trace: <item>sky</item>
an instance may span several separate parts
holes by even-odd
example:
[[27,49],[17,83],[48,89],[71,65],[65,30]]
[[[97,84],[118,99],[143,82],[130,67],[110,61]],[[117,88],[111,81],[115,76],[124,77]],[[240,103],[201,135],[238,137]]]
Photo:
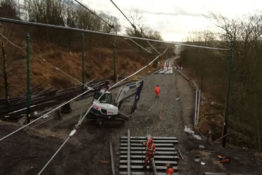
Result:
[[[213,20],[207,17],[211,13],[220,14],[229,18],[236,18],[262,11],[262,0],[189,0],[113,0],[118,6],[128,17],[134,16],[136,10],[142,18],[140,23],[154,30],[159,31],[163,39],[167,41],[184,41],[190,32],[205,30],[210,30],[214,31],[217,30]],[[131,26],[128,22],[109,0],[79,0],[84,4],[94,10],[108,14],[117,17],[122,27],[122,32],[124,35],[125,28]]]

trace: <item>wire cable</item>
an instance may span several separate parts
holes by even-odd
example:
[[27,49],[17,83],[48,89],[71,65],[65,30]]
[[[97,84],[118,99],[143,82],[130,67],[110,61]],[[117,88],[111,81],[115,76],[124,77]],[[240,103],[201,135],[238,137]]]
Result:
[[136,31],[136,27],[129,19],[123,12],[114,2],[113,0],[110,0],[111,2],[120,12],[126,19],[131,25]]
[[118,85],[124,81],[135,75],[143,70],[149,66],[160,57],[168,50],[166,48],[165,51],[159,55],[150,62],[145,66],[140,69],[134,73],[128,76],[120,81],[116,83],[112,86],[108,89],[111,89]]
[[[106,22],[102,17],[98,16],[95,12],[91,11],[88,7],[85,6],[77,0],[73,0],[75,1],[80,5],[85,8],[100,19],[101,20],[109,25],[109,27],[114,28],[114,26]],[[127,17],[117,6],[112,0],[111,1],[119,10],[123,15],[135,29],[136,31],[136,27]],[[132,39],[128,39],[130,40],[139,47],[146,51],[146,52],[151,53],[151,52],[146,49],[142,46],[133,40]],[[158,54],[160,54],[159,51]],[[117,34],[116,35],[117,37]]]
[[84,92],[80,94],[69,100],[68,101],[61,104],[54,108],[48,112],[42,115],[36,119],[29,123],[25,125],[24,125],[21,127],[8,134],[1,138],[0,137],[0,142],[11,136],[16,133],[29,126],[39,120],[43,118],[47,118],[49,114],[55,111],[65,105],[78,98],[91,91],[93,89],[89,87],[88,90],[87,90]]
[[120,35],[113,34],[111,33],[107,33],[99,31],[96,31],[84,29],[69,27],[61,26],[57,25],[40,23],[34,22],[30,22],[19,20],[8,18],[0,17],[0,21],[5,22],[18,24],[35,26],[44,27],[46,27],[58,29],[68,30],[81,32],[90,33],[102,35],[111,36],[115,36],[123,38],[127,38],[139,40],[156,42],[157,43],[164,43],[173,45],[177,45],[190,47],[194,47],[208,49],[219,50],[223,51],[227,51],[230,49],[226,48],[222,48],[203,46],[195,45],[180,43],[182,42],[176,42],[164,41],[146,38],[130,36]]
[[24,47],[18,46],[18,45],[11,41],[5,36],[1,33],[0,32],[0,36],[13,46],[21,50],[24,50],[26,48]]
[[43,59],[39,61],[42,61],[50,66],[64,75],[70,79],[74,80],[76,82],[82,84],[80,85],[84,85],[81,81],[67,73],[60,68],[52,64],[45,59]]
[[[93,106],[93,103],[89,108],[84,115],[78,122],[75,126],[74,129],[72,129],[68,136],[64,141],[59,147],[56,151],[46,163],[43,167],[38,173],[38,175],[41,175],[47,167],[55,157],[61,150],[73,135],[75,135],[75,134],[80,127],[80,126]],[[167,48],[164,52],[159,55],[146,65],[134,73],[130,75],[118,82],[113,85],[109,88],[109,90],[131,77],[135,75],[143,70],[149,66],[161,56],[167,51]],[[103,93],[99,96],[98,100],[102,97],[104,93]]]
[[76,133],[71,132],[73,133],[70,132],[70,133],[63,143],[62,144],[52,156],[44,166],[38,173],[38,175],[42,174],[42,173],[50,163],[60,151],[68,141],[70,138],[71,137]]
[[77,0],[73,0],[76,2],[81,6],[86,9],[95,16],[97,17],[102,21],[107,24],[110,28],[114,28],[114,25],[111,24],[98,15],[93,11],[83,4]]
[[[144,39],[145,37],[143,33],[138,31],[136,27],[127,17],[119,7],[115,4],[113,0],[110,0],[112,3],[120,12],[127,20],[129,22],[136,32],[139,32]],[[147,42],[152,49],[159,54],[161,53],[148,41]]]
[[132,39],[127,38],[129,39],[127,40],[129,40],[139,47],[143,50],[147,52],[148,53],[153,53],[147,49]]

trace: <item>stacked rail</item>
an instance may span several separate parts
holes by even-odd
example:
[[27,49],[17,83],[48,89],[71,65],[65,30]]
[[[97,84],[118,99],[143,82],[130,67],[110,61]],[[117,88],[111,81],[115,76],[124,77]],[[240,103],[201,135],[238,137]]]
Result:
[[[129,137],[124,136],[120,138],[120,145],[119,174],[124,175],[142,175],[149,174],[166,175],[166,162],[172,165],[174,169],[176,175],[178,174],[178,163],[179,157],[178,152],[174,146],[179,142],[175,137],[153,137],[153,141],[156,146],[156,150],[153,162],[151,167],[147,166],[147,168],[143,170],[146,149],[143,143],[148,139],[145,137]],[[155,169],[156,172],[152,171]]]
[[[84,86],[80,85],[71,88],[58,90],[50,90],[40,91],[37,89],[32,93],[31,98],[31,107],[30,105],[31,112],[35,110],[42,110],[48,107],[54,106],[61,103],[62,102],[66,101],[79,94],[83,91],[83,87]],[[6,116],[5,119],[9,119],[16,118],[23,114],[27,112],[26,103],[26,95],[24,95],[19,97],[6,100],[7,99],[0,99],[0,116]],[[103,80],[101,81],[94,81],[87,84],[87,86],[94,88],[94,90],[99,89],[103,87],[108,86],[108,82]],[[89,94],[93,92],[91,90]]]

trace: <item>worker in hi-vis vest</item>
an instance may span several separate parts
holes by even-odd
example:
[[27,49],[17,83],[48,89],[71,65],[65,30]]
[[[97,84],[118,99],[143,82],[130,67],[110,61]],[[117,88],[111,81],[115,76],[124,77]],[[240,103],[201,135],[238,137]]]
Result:
[[155,97],[158,98],[159,98],[160,93],[160,89],[159,85],[156,85],[155,90]]
[[151,165],[150,166],[152,165],[152,158],[154,157],[155,151],[155,144],[153,142],[152,138],[149,138],[148,141],[144,142],[144,144],[146,147],[146,151],[145,155],[144,166],[143,168],[146,168],[147,165]]

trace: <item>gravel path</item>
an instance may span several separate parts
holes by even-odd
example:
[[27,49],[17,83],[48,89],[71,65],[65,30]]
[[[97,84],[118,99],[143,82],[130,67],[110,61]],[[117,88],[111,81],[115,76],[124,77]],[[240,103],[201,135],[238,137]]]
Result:
[[[110,174],[109,141],[113,142],[115,152],[118,152],[119,136],[126,135],[127,129],[130,129],[132,135],[146,135],[148,134],[156,136],[175,136],[179,139],[183,138],[183,132],[184,122],[180,105],[180,100],[177,101],[176,78],[174,74],[169,75],[159,74],[154,74],[144,78],[144,87],[136,110],[132,115],[131,119],[124,125],[118,122],[107,122],[101,127],[97,126],[94,122],[85,122],[78,133],[71,140],[59,154],[46,170],[44,174]],[[0,174],[35,174],[44,164],[62,142],[79,117],[77,114],[81,109],[81,103],[77,102],[71,106],[74,110],[73,114],[64,116],[62,121],[55,119],[47,122],[35,128],[35,132],[29,131],[27,133],[23,132],[13,136],[8,140],[3,142],[0,151],[6,153],[0,155]],[[135,97],[131,97],[122,104],[122,111],[129,113]],[[157,83],[161,88],[160,98],[156,99],[154,93],[154,88]],[[1,127],[1,136],[15,128],[10,126],[2,125],[6,127]],[[28,155],[34,155],[33,159]],[[53,137],[46,137],[49,135]]]
[[[132,115],[129,121],[124,124],[117,122],[105,122],[103,126],[98,126],[95,122],[85,121],[77,133],[62,150],[46,170],[43,174],[69,175],[104,175],[111,174],[109,143],[112,142],[116,158],[115,162],[117,167],[117,156],[119,152],[119,137],[127,134],[127,129],[130,129],[131,135],[138,136],[144,136],[149,134],[153,136],[174,136],[178,138],[179,142],[178,147],[182,153],[185,160],[179,163],[180,174],[191,175],[202,174],[206,170],[223,170],[224,166],[216,165],[214,150],[212,153],[210,146],[204,151],[200,152],[198,146],[203,143],[196,141],[184,133],[184,125],[192,126],[192,116],[194,105],[194,93],[187,81],[182,78],[179,74],[172,74],[168,75],[160,74],[153,74],[144,78],[144,85],[136,111]],[[69,115],[65,115],[61,121],[56,119],[51,120],[35,128],[20,132],[1,143],[0,150],[0,175],[14,175],[21,174],[32,175],[37,173],[60,145],[72,128],[78,119],[82,104],[87,108],[90,98],[83,103],[79,101],[72,104],[73,112]],[[0,122],[0,137],[16,128],[16,125]],[[135,97],[131,97],[122,104],[121,110],[126,113],[130,112]],[[203,155],[203,160],[211,162],[204,167],[193,161],[194,156],[198,154]],[[159,100],[154,97],[154,86],[158,83],[161,89]],[[239,167],[239,162],[234,165]],[[212,162],[209,156],[213,157]]]

